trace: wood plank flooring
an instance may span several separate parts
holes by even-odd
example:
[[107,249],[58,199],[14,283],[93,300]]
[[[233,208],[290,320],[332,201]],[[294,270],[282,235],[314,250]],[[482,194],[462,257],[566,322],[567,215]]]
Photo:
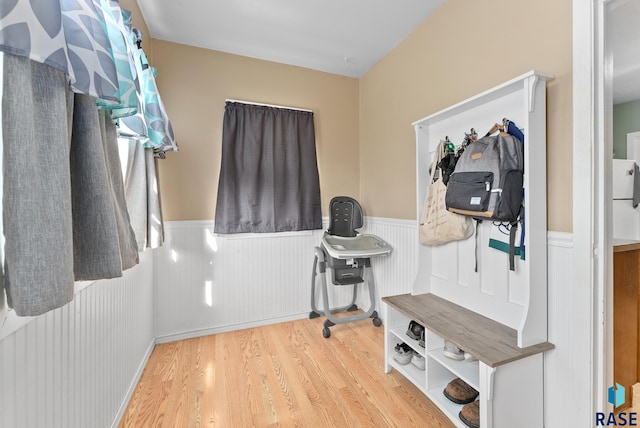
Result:
[[324,317],[313,320],[302,320],[208,336],[156,346],[120,424],[120,428],[143,427],[369,427],[453,427],[452,423],[416,388],[396,371],[384,374],[383,327],[374,327],[369,319],[331,327],[331,338],[324,339],[321,332]]

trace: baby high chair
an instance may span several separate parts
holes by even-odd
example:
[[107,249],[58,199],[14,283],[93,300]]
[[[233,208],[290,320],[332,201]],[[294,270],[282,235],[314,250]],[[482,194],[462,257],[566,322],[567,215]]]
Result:
[[[375,235],[367,234],[361,234],[355,230],[363,227],[363,216],[361,206],[355,199],[343,196],[333,198],[330,202],[330,215],[329,228],[323,235],[320,246],[315,248],[315,256],[313,265],[311,297],[311,311],[310,318],[316,318],[324,314],[326,318],[322,333],[325,338],[330,337],[330,327],[336,325],[368,318],[372,318],[374,326],[380,326],[382,322],[375,310],[375,286],[370,257],[389,254],[392,249],[390,245]],[[329,308],[326,268],[330,269],[332,282],[336,286],[353,285],[352,303],[343,307]],[[358,309],[356,302],[358,284],[366,283],[369,292],[370,306],[366,312],[354,315],[339,317],[332,316],[334,313],[354,311]],[[320,277],[321,288],[323,303],[323,310],[319,311],[316,307],[315,296],[316,275]]]

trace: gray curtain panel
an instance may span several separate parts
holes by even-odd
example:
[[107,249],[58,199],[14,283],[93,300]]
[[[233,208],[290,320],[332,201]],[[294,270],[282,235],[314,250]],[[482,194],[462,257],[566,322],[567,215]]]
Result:
[[144,148],[139,140],[132,138],[122,138],[118,139],[121,151],[126,152],[126,169],[124,173],[125,193],[132,227],[135,233],[138,247],[141,251],[144,247],[155,248],[162,246],[164,239],[164,233],[157,173],[157,161],[154,157],[154,150],[150,148]]
[[70,133],[69,120],[73,103],[73,93],[68,90],[67,79],[63,72],[23,57],[5,54],[4,59],[2,114],[3,138],[3,223],[5,238],[4,284],[7,295],[7,302],[19,316],[35,316],[61,306],[72,300],[74,288],[70,169],[69,152]]
[[60,307],[73,299],[74,279],[97,279],[121,276],[122,270],[134,266],[138,261],[137,247],[126,208],[116,137],[116,130],[107,113],[97,109],[95,97],[77,94],[68,90],[67,76],[55,68],[18,56],[4,54],[2,111],[3,143],[3,225],[5,237],[4,284],[8,304],[19,316],[35,316]]
[[131,225],[135,234],[138,248],[142,250],[146,247],[147,237],[147,183],[145,159],[145,149],[138,140],[131,138],[124,138],[120,137],[118,140],[120,150],[126,153],[126,168],[124,172],[125,195],[131,221]]
[[126,270],[138,264],[139,263],[138,248],[134,232],[131,223],[125,196],[125,192],[117,140],[117,130],[108,111],[100,110],[99,113],[100,123],[104,153],[108,174],[108,181],[110,185],[111,193],[111,199],[116,220],[116,231],[119,244],[122,266],[122,270]]
[[224,117],[222,143],[222,157],[214,229],[216,233],[238,233],[251,232],[258,233],[322,229],[320,192],[315,143],[315,132],[312,112],[232,102],[227,102]]
[[122,277],[122,271],[135,265],[138,261],[137,248],[134,234],[131,228],[124,198],[124,190],[118,152],[116,130],[110,119],[105,119],[106,112],[97,109],[95,98],[82,94],[75,94],[71,151],[71,175],[73,210],[74,262],[75,280],[89,280]]
[[162,246],[164,242],[164,224],[162,212],[159,177],[158,159],[154,156],[154,150],[150,148],[145,148],[145,160],[147,176],[147,204],[148,210],[147,217],[147,247],[152,248],[156,248]]

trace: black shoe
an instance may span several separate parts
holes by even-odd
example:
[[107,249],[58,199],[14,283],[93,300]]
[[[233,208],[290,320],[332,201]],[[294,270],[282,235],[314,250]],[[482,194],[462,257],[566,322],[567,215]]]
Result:
[[423,338],[424,332],[424,327],[416,322],[412,320],[409,325],[406,335],[415,340],[420,340],[422,336]]

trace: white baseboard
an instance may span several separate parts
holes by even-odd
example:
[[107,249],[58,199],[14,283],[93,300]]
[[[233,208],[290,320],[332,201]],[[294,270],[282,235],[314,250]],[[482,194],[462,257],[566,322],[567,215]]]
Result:
[[263,320],[251,322],[232,324],[210,328],[191,330],[179,333],[165,335],[156,337],[155,343],[158,344],[167,343],[199,337],[216,334],[252,328],[275,324],[285,322],[308,318],[309,316],[309,312],[305,313],[295,314],[287,316]]
[[141,361],[133,379],[127,392],[117,413],[111,426],[113,428],[117,428],[120,424],[121,420],[124,415],[132,397],[134,393],[138,383],[143,373],[147,363],[156,345],[156,341],[152,340],[149,345],[143,359]]

